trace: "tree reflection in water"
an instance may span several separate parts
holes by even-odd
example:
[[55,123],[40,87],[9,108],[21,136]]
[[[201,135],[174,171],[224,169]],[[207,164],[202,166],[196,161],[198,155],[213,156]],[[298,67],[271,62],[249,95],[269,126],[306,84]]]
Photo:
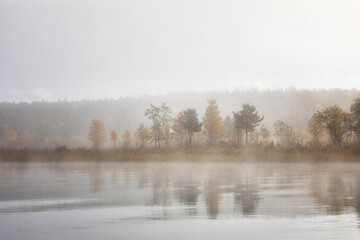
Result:
[[[24,199],[92,199],[85,204],[80,201],[73,204],[71,208],[110,206],[118,207],[141,206],[152,208],[154,212],[163,212],[155,215],[161,219],[194,217],[199,218],[206,217],[212,219],[224,217],[268,215],[266,216],[278,216],[333,215],[355,213],[360,220],[360,164],[296,164],[250,164],[228,163],[117,163],[95,162],[53,162],[49,163],[0,163],[0,187],[1,193],[0,200],[13,201]],[[51,208],[69,208],[69,206],[56,205]],[[26,208],[46,210],[46,207],[38,208]]]
[[248,178],[246,178],[245,183],[238,183],[235,185],[233,193],[234,193],[234,211],[236,212],[240,212],[241,210],[242,215],[246,216],[250,216],[255,214],[256,210],[256,208],[260,199],[256,186],[254,183],[250,183]]
[[221,195],[220,182],[213,178],[209,178],[211,179],[205,184],[204,191],[204,196],[207,208],[207,211],[209,218],[213,219],[217,218],[217,217],[219,213],[219,204],[221,197]]

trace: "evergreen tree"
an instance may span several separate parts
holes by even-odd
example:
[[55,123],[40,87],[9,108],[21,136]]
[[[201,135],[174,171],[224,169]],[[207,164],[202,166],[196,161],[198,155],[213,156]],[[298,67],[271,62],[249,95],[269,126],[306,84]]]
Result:
[[242,130],[242,121],[240,112],[233,112],[234,123],[234,127],[236,134],[237,143],[236,146],[239,147],[241,142]]
[[253,131],[254,131],[255,127],[259,126],[261,121],[264,119],[264,116],[262,117],[261,118],[256,110],[255,106],[251,105],[248,103],[244,104],[242,106],[243,109],[238,113],[240,114],[239,119],[240,128],[244,130],[245,131],[246,143],[247,145],[248,143],[248,134]]
[[172,130],[179,147],[183,147],[186,138],[187,132],[184,128],[184,116],[183,112],[179,112],[179,114],[173,119],[173,123],[171,128]]
[[200,132],[203,124],[199,122],[198,118],[198,114],[197,114],[195,109],[188,109],[183,111],[184,120],[183,125],[184,129],[187,131],[188,135],[188,145],[191,146],[192,140],[192,136],[194,132]]

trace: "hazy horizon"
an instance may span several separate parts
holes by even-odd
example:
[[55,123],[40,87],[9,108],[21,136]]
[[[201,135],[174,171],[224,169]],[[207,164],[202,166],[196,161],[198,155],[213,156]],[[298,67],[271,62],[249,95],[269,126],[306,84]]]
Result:
[[345,1],[270,1],[258,0],[241,2],[230,0],[220,2],[214,1],[131,1],[59,1],[39,0],[35,1],[15,0],[2,0],[0,4],[0,84],[0,101],[55,101],[59,99],[77,100],[84,99],[115,98],[126,96],[153,95],[180,92],[202,92],[257,88],[262,89],[272,89],[294,87],[298,89],[360,89],[360,29],[360,1]]
[[339,91],[352,92],[360,92],[360,87],[359,89],[355,88],[317,88],[319,89],[301,88],[301,89],[290,86],[286,88],[263,89],[252,87],[254,88],[234,89],[215,90],[201,91],[174,91],[163,93],[145,93],[134,95],[128,95],[113,97],[112,96],[108,97],[107,96],[94,98],[68,98],[66,97],[54,99],[50,98],[26,99],[24,100],[20,99],[11,101],[9,100],[0,100],[0,103],[6,103],[15,104],[28,103],[28,104],[40,102],[53,103],[59,102],[64,102],[99,101],[114,100],[135,99],[150,98],[159,99],[157,98],[163,99],[162,102],[166,102],[166,97],[180,96],[182,95],[185,97],[191,95],[197,95],[204,96],[204,101],[207,101],[209,99],[214,99],[213,94],[233,94],[244,93],[248,94],[254,92],[252,93],[256,93],[297,92],[297,93],[304,92],[314,92],[312,93],[321,92],[331,92],[339,90]]

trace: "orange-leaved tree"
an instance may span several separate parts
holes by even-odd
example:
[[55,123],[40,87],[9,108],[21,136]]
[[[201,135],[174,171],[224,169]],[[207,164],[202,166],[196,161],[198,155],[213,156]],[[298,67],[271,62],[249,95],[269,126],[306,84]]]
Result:
[[113,147],[115,150],[117,139],[118,141],[118,135],[116,131],[114,130],[113,130],[110,135],[110,137],[113,143]]
[[93,145],[93,147],[95,150],[99,150],[106,140],[106,133],[103,121],[102,121],[98,119],[93,119],[90,126],[88,138]]

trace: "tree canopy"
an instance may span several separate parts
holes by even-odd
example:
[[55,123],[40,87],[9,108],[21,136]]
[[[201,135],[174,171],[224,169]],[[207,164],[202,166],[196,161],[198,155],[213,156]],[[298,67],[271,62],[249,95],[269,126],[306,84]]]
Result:
[[100,148],[106,140],[106,133],[103,121],[102,121],[99,119],[93,119],[90,126],[88,138],[93,145],[93,147],[95,150],[99,150]]
[[208,138],[209,144],[211,147],[215,144],[217,138],[219,138],[225,131],[224,126],[225,128],[222,118],[221,119],[219,108],[216,101],[217,100],[211,99],[209,100],[208,101],[208,105],[206,108],[205,116],[203,118],[203,122],[205,131]]
[[346,134],[346,133],[350,131],[353,120],[350,113],[348,113],[344,111],[338,105],[334,105],[324,109],[324,110],[320,112],[319,110],[317,113],[317,117],[324,125],[330,137],[330,139],[333,143],[333,144],[337,145],[341,147],[341,144]]
[[184,118],[183,125],[184,129],[187,131],[188,135],[188,145],[191,146],[192,140],[192,134],[195,132],[200,132],[203,124],[199,122],[198,117],[198,115],[195,109],[186,109],[188,110],[184,110],[183,113]]
[[116,131],[114,130],[113,130],[110,135],[110,137],[113,143],[113,147],[115,150],[117,139],[118,141],[118,135]]
[[287,146],[293,144],[293,127],[289,126],[288,124],[281,120],[278,120],[274,122],[273,126],[275,131],[275,135],[279,138],[281,144]]
[[164,141],[166,145],[167,144],[170,137],[170,124],[172,120],[171,116],[171,109],[164,103],[159,107],[158,107],[152,104],[151,103],[150,108],[146,109],[145,114],[144,114],[148,119],[152,121],[151,132],[151,139],[154,143],[156,148],[160,149],[160,141]]
[[320,141],[320,138],[322,134],[324,129],[324,125],[322,121],[321,120],[319,113],[314,113],[308,122],[308,130],[312,137],[312,142],[310,142],[314,145],[318,145]]
[[254,131],[255,127],[259,126],[261,121],[264,119],[264,116],[261,117],[256,110],[255,106],[248,104],[250,103],[246,103],[242,105],[242,110],[236,114],[236,124],[239,128],[244,130],[245,132],[246,142],[248,145],[248,134],[253,131]]

